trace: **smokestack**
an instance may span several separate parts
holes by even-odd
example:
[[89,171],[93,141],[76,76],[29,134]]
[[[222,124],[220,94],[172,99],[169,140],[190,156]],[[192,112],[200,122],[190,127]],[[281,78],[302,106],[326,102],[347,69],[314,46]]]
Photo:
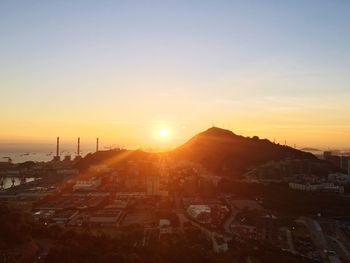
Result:
[[56,156],[60,156],[59,151],[59,137],[57,137],[56,150]]
[[348,174],[350,177],[350,157],[348,157]]
[[77,156],[80,156],[80,137],[78,137],[77,151]]
[[96,143],[96,152],[100,151],[99,150],[99,139],[97,136]]

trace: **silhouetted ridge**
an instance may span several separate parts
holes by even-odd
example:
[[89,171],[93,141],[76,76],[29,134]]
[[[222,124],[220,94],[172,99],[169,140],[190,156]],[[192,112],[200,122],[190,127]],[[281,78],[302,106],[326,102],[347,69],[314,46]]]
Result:
[[198,135],[202,135],[219,136],[230,136],[235,135],[232,131],[223,129],[221,128],[216,127],[212,127],[203,132]]
[[110,167],[115,167],[121,164],[125,163],[129,161],[142,160],[148,160],[155,157],[155,154],[146,152],[139,150],[133,150],[117,149],[119,150],[98,151],[100,152],[90,153],[77,163],[76,167],[80,169],[80,170],[84,170],[88,168],[92,165],[106,165]]
[[273,143],[266,139],[260,139],[256,136],[251,138],[238,135],[228,130],[213,127],[195,136],[186,143],[170,153],[174,158],[200,163],[208,169],[221,175],[228,174],[241,174],[251,167],[265,163],[273,160],[277,161],[285,159],[308,159],[313,160],[317,158],[311,154],[297,150],[288,146],[284,146]]
[[[314,155],[286,146],[273,143],[266,139],[260,139],[256,136],[251,138],[237,135],[231,131],[215,127],[213,127],[196,135],[183,145],[174,150],[167,153],[169,157],[173,157],[175,159],[194,162],[202,165],[210,171],[214,172],[218,175],[239,176],[252,168],[266,163],[272,161],[279,161],[287,159],[294,160],[308,160],[320,162]],[[151,160],[163,154],[148,153],[138,150],[137,151],[123,150],[113,150],[109,151],[102,151],[88,155],[77,164],[77,167],[82,170],[86,169],[91,165],[99,165],[103,164],[114,167],[131,160]]]

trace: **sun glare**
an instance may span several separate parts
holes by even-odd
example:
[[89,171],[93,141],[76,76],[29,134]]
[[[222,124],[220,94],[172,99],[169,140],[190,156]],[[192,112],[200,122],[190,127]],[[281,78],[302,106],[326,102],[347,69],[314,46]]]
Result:
[[159,136],[163,138],[168,136],[168,129],[166,128],[161,128],[159,131]]

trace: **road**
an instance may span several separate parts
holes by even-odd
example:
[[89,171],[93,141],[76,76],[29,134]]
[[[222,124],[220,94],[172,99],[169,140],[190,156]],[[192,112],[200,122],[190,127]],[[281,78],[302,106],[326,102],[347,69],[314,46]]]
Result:
[[289,247],[292,252],[295,253],[295,248],[293,243],[291,231],[288,229],[286,229],[286,234]]
[[339,260],[339,258],[336,254],[331,256],[326,252],[331,250],[326,240],[326,238],[323,232],[321,227],[317,221],[311,218],[307,217],[303,217],[302,219],[301,217],[301,222],[302,222],[306,225],[310,232],[312,240],[320,252],[323,260],[323,262],[329,262],[330,258],[330,257],[335,261]]
[[235,218],[237,214],[237,209],[233,206],[231,205],[227,202],[227,205],[230,205],[230,213],[229,217],[227,218],[223,224],[223,227],[226,233],[231,234],[231,232],[230,227]]

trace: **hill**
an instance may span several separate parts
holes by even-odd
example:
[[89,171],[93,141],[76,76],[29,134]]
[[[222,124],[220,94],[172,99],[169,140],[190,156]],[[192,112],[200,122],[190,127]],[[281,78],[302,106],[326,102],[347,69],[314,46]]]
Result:
[[213,127],[195,136],[186,143],[168,154],[177,159],[192,161],[201,164],[209,170],[224,175],[240,175],[252,167],[266,163],[270,161],[278,161],[286,159],[295,159],[318,160],[315,156],[310,153],[304,152],[287,146],[276,144],[266,139],[260,139],[256,136],[250,138],[237,135],[230,131],[215,127]]
[[[248,171],[264,164],[285,161],[291,165],[290,170],[297,170],[300,165],[292,161],[295,160],[303,160],[304,167],[315,167],[315,169],[309,169],[310,172],[320,175],[325,175],[329,172],[338,170],[330,164],[317,158],[313,154],[295,149],[291,147],[274,143],[266,139],[261,139],[257,136],[251,137],[246,137],[235,134],[231,131],[215,127],[213,127],[196,135],[183,145],[169,152],[159,154],[146,152],[139,150],[120,150],[102,151],[95,153],[89,154],[76,164],[78,169],[83,170],[87,168],[91,165],[105,164],[111,167],[115,167],[124,162],[142,160],[154,160],[164,154],[176,160],[182,160],[194,162],[202,165],[210,171],[222,176],[232,176],[236,178],[242,175]],[[283,162],[285,168],[286,162]]]
[[82,171],[86,170],[89,166],[94,165],[106,165],[112,168],[129,161],[150,160],[156,156],[155,154],[146,152],[139,150],[134,150],[116,149],[118,150],[98,151],[100,152],[90,153],[87,155],[77,163],[76,167]]

